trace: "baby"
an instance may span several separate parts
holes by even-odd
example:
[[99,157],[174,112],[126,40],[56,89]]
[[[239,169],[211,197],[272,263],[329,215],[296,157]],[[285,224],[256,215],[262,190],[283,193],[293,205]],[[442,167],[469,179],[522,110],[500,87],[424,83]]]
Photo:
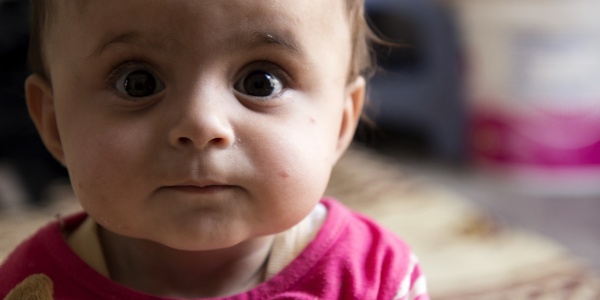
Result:
[[322,197],[333,166],[350,144],[361,113],[365,91],[364,73],[370,63],[362,0],[108,0],[98,1],[34,0],[30,58],[34,73],[26,81],[26,96],[30,114],[46,147],[68,170],[74,191],[85,212],[60,219],[44,228],[18,247],[0,267],[0,299],[21,286],[32,276],[44,276],[53,288],[54,299],[158,299],[214,297],[221,299],[428,299],[422,275],[413,254],[401,240],[369,219],[352,212],[333,199]]

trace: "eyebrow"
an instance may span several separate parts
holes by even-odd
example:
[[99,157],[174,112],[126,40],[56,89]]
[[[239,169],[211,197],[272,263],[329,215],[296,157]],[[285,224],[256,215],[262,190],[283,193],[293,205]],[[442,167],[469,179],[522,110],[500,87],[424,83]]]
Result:
[[[257,31],[253,31],[249,34],[239,34],[234,37],[229,47],[245,49],[250,49],[259,48],[265,45],[274,45],[289,50],[296,55],[301,56],[304,54],[300,45],[294,38],[287,35],[283,35],[272,32]],[[105,51],[112,46],[121,44],[126,45],[141,45],[154,48],[165,48],[165,44],[179,44],[175,39],[167,38],[156,39],[148,37],[144,33],[137,31],[129,31],[113,37],[107,38],[101,42],[97,48],[92,53],[89,57],[98,57]]]
[[153,42],[152,39],[145,38],[144,34],[138,31],[130,31],[123,33],[116,36],[107,38],[102,41],[99,45],[92,53],[89,57],[97,57],[101,55],[107,49],[115,45],[123,44],[124,45],[145,45],[151,47],[157,47],[162,48],[161,43]]
[[248,35],[239,35],[235,40],[236,46],[246,49],[258,48],[264,45],[273,45],[280,46],[284,48],[293,52],[298,55],[302,55],[304,54],[300,45],[294,38],[289,35],[283,35],[272,32],[253,31]]

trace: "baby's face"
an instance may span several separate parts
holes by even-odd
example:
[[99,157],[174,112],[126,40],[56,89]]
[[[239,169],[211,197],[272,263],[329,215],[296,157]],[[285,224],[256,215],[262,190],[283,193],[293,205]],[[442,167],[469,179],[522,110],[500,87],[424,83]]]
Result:
[[351,53],[350,28],[342,0],[279,0],[275,1],[221,0],[112,0],[62,4],[47,36],[47,51],[61,151],[54,153],[68,168],[76,195],[87,212],[104,227],[121,235],[152,240],[178,249],[205,250],[231,246],[251,238],[285,230],[306,216],[323,194],[332,166],[347,146],[354,128],[352,105],[361,102],[362,81],[348,84],[347,76]]

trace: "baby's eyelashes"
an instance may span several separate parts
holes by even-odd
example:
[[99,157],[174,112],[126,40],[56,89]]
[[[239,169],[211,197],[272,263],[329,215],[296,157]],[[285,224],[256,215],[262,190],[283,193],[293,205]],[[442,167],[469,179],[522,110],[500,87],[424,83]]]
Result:
[[115,84],[115,88],[120,92],[127,95],[127,96],[136,98],[139,97],[145,97],[150,96],[159,92],[163,90],[164,86],[160,80],[156,76],[149,72],[144,70],[138,70],[126,74],[119,79]]
[[117,91],[119,95],[128,98],[138,98],[147,97],[158,93],[165,89],[165,85],[157,75],[144,63],[135,61],[125,63],[117,67],[109,76],[109,82],[111,82],[111,86]]
[[237,92],[237,98],[246,105],[255,109],[263,109],[269,107],[273,107],[280,106],[284,95],[288,89],[293,88],[293,79],[288,71],[279,64],[269,61],[260,60],[249,63],[238,72],[238,76],[233,85],[234,90]]
[[[237,99],[249,105],[276,106],[281,103],[275,99],[280,98],[289,87],[292,80],[288,73],[277,64],[266,61],[254,61],[239,69],[235,77],[228,77],[218,73],[206,73],[202,76],[213,78],[220,78],[225,81],[232,80],[228,82],[223,82],[215,86],[232,87]],[[120,64],[108,74],[105,85],[127,104],[148,104],[162,98],[155,98],[168,87],[166,83],[172,83],[175,79],[171,77],[161,78],[152,64],[142,61],[132,60]],[[169,74],[179,75],[177,86],[192,91],[198,88],[206,88],[215,85],[201,86],[194,86],[203,82],[196,77],[186,76],[172,69]],[[205,70],[202,72],[211,72]]]
[[277,76],[265,71],[254,71],[243,77],[235,84],[234,88],[238,91],[247,95],[254,97],[270,97],[277,94],[281,92],[284,87],[283,83]]

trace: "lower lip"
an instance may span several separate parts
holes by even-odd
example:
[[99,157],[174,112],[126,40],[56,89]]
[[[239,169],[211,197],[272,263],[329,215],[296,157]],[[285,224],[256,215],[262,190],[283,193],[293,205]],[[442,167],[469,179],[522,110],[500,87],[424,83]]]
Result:
[[171,189],[178,191],[187,193],[200,194],[208,194],[221,192],[229,190],[233,188],[233,186],[225,185],[212,185],[208,186],[201,187],[195,186],[173,186],[168,188]]

